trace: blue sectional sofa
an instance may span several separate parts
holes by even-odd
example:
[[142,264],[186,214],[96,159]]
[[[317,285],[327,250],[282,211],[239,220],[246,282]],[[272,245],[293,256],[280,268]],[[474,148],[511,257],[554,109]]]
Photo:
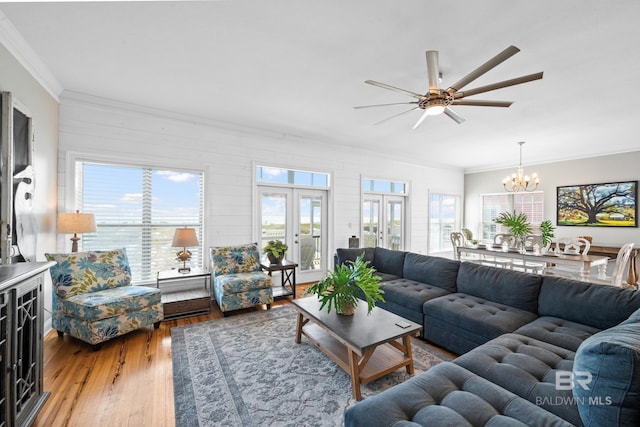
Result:
[[423,325],[422,338],[461,356],[450,362],[444,362],[405,382],[356,404],[345,412],[345,426],[478,426],[482,425],[617,426],[640,426],[640,291],[555,277],[538,275],[401,251],[368,248],[364,249],[337,249],[336,262],[352,260],[363,252],[382,279],[385,301],[379,306]]

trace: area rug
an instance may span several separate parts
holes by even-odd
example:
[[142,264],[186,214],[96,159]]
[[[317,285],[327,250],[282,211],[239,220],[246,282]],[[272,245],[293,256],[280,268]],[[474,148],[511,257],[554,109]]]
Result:
[[[296,309],[289,305],[274,308],[171,329],[176,426],[341,426],[345,409],[356,403],[352,395],[350,377],[304,337],[301,344],[295,344]],[[419,374],[443,360],[450,360],[446,355],[435,352],[417,339],[412,339],[415,374]],[[402,369],[361,387],[363,397],[374,395],[409,378],[406,370]]]

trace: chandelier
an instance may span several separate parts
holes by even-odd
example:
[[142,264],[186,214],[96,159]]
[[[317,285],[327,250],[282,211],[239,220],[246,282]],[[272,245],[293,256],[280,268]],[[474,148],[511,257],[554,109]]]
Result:
[[522,165],[522,146],[525,142],[523,141],[518,142],[520,149],[520,160],[517,172],[504,178],[502,182],[505,190],[510,192],[527,191],[533,191],[537,189],[540,181],[536,173],[533,173],[531,177],[524,174],[524,169]]

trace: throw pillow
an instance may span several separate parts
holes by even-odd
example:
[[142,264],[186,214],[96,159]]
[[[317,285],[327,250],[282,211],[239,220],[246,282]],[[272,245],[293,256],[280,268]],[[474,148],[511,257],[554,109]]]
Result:
[[627,323],[600,332],[586,339],[577,350],[573,370],[573,394],[576,400],[581,418],[585,426],[619,425],[623,426],[640,425],[640,323]]

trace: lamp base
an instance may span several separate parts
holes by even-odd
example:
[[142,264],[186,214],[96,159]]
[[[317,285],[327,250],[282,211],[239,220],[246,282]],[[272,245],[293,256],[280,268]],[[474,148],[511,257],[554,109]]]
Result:
[[74,236],[70,239],[72,242],[72,247],[71,252],[73,253],[77,253],[78,251],[78,242],[80,239],[77,235],[77,233],[74,233]]
[[184,250],[177,252],[177,260],[181,261],[183,262],[183,266],[179,268],[178,267],[178,272],[181,273],[185,274],[190,272],[190,267],[186,265],[186,262],[190,260],[191,254],[192,253],[185,248],[182,249]]

